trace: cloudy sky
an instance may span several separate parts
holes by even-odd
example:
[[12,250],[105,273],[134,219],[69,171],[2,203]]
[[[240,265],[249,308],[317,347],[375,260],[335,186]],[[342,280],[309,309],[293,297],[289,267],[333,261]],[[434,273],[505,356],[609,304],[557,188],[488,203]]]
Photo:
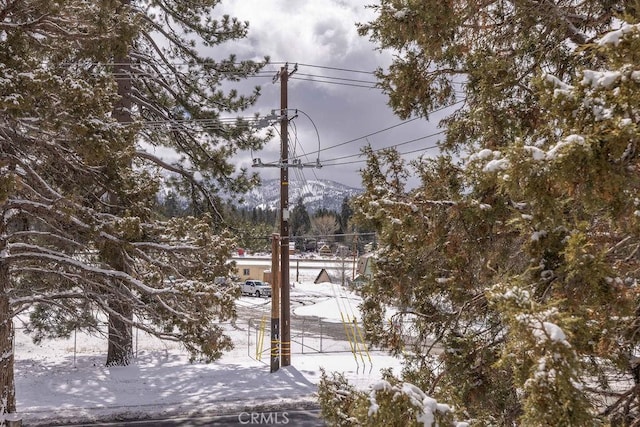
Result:
[[[308,153],[308,162],[315,162],[320,145],[320,161],[324,167],[290,171],[290,179],[330,179],[359,188],[361,182],[359,171],[365,164],[359,155],[361,147],[369,142],[375,149],[399,144],[437,132],[437,116],[432,117],[430,122],[420,119],[403,124],[389,109],[386,96],[378,89],[372,87],[375,80],[370,72],[380,66],[385,67],[391,62],[391,52],[379,52],[368,39],[357,34],[356,23],[369,21],[374,17],[373,10],[364,7],[376,0],[316,0],[312,1],[258,0],[223,0],[216,10],[250,22],[249,35],[243,40],[216,47],[213,57],[224,53],[235,53],[239,59],[259,59],[266,55],[271,58],[270,73],[250,79],[251,85],[261,85],[263,90],[261,100],[250,112],[266,114],[280,106],[280,85],[272,83],[272,78],[284,63],[298,64],[298,69],[289,82],[289,108],[302,111],[294,121],[298,141],[295,145],[296,154]],[[275,138],[264,150],[252,155],[265,163],[279,160],[280,140]],[[419,151],[436,143],[439,136],[403,144],[397,149],[404,153]],[[263,179],[279,177],[279,169],[262,167],[259,171]],[[240,161],[250,165],[253,160],[249,157]],[[407,154],[407,159],[418,154]],[[317,137],[313,123],[319,131]],[[290,137],[295,138],[292,127]]]

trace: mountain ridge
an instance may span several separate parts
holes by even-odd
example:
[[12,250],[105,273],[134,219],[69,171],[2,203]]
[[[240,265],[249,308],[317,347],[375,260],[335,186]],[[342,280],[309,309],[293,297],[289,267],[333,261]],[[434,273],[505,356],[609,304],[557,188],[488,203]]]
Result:
[[[362,193],[362,189],[351,187],[335,181],[323,179],[313,179],[302,182],[297,180],[293,181],[289,181],[289,205],[292,210],[300,197],[303,197],[303,202],[308,212],[311,213],[321,209],[333,210],[339,212],[341,211],[343,201],[345,197],[350,198]],[[259,208],[267,210],[275,210],[279,208],[280,200],[280,180],[276,179],[272,179],[262,181],[262,185],[252,190],[243,196],[244,201],[240,206],[249,209]]]

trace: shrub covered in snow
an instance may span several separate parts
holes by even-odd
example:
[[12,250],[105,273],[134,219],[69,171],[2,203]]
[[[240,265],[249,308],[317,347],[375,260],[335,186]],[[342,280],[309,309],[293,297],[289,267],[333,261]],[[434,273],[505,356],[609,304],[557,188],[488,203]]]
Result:
[[397,378],[389,371],[383,371],[382,379],[371,386],[368,391],[356,390],[340,373],[333,373],[329,376],[324,371],[318,388],[323,418],[332,426],[392,426],[423,427],[447,426],[464,427],[469,424],[462,422],[454,422],[452,408],[439,402],[426,394],[418,387],[408,382],[404,382]]

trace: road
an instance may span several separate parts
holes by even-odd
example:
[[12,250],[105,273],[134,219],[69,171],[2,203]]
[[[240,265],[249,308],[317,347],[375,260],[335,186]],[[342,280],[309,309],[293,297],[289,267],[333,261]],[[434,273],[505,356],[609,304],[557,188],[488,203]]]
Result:
[[102,423],[65,425],[65,427],[95,426],[110,427],[131,427],[135,426],[156,427],[198,427],[211,426],[215,427],[246,426],[276,426],[315,427],[326,426],[325,422],[320,418],[320,411],[316,409],[303,410],[295,408],[285,409],[268,412],[242,412],[222,415],[202,416],[122,421]]
[[[330,322],[315,316],[297,316],[294,311],[295,307],[305,306],[308,302],[303,299],[291,297],[291,327],[292,331],[304,331],[305,334],[313,334],[336,340],[340,340],[347,341],[348,339],[345,334],[344,324],[340,323]],[[252,301],[252,305],[244,305],[242,302],[236,305],[238,319],[241,319],[241,324],[249,321],[253,321],[253,327],[258,327],[262,316],[265,315],[269,318],[271,311],[271,298],[263,298],[264,302],[257,303]],[[256,298],[254,297],[245,297],[248,298]]]

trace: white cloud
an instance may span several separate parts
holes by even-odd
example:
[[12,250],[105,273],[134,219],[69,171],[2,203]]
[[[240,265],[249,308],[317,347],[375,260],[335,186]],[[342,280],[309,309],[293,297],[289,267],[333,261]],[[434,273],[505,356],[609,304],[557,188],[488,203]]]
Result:
[[[336,84],[317,82],[319,76],[354,79],[374,83],[374,75],[348,72],[308,66],[304,64],[343,69],[372,71],[379,67],[386,68],[391,60],[391,53],[378,51],[368,38],[358,36],[356,22],[364,23],[375,18],[374,11],[365,7],[371,0],[317,0],[305,2],[293,2],[281,0],[224,0],[216,10],[249,22],[248,38],[218,46],[210,54],[219,59],[233,52],[240,59],[259,59],[268,55],[273,63],[268,68],[275,75],[284,62],[301,65],[289,83],[289,108],[297,108],[308,114],[317,127],[323,150],[320,154],[321,162],[351,156],[335,162],[344,164],[302,171],[307,179],[321,178],[334,180],[353,186],[360,186],[359,169],[365,166],[364,162],[352,163],[363,146],[369,143],[375,148],[388,146],[433,133],[436,129],[436,118],[429,122],[419,120],[390,131],[346,144],[340,143],[375,132],[400,122],[387,105],[387,97],[380,90]],[[260,102],[248,113],[259,112],[263,115],[280,106],[280,85],[272,83],[272,75],[267,74],[259,78],[249,79],[247,88],[260,84],[263,90]],[[308,118],[301,114],[295,121],[299,143],[296,151],[310,153],[308,161],[315,161],[318,141],[315,130]],[[274,140],[264,151],[253,154],[265,162],[276,161],[279,154],[279,141]],[[400,148],[407,151],[434,144],[437,139],[431,138]],[[260,169],[260,175],[266,179],[279,177],[279,171],[272,168]],[[237,162],[246,165],[251,164],[251,158]],[[349,81],[332,80],[336,83],[349,83]]]
[[[355,23],[365,21],[373,17],[372,12],[365,8],[366,1],[356,1],[316,0],[312,2],[291,2],[280,0],[232,0],[221,3],[221,11],[250,23],[248,38],[240,43],[242,53],[260,56],[266,53],[275,61],[307,62],[313,64],[340,63],[347,59],[350,54],[371,46],[366,38],[358,36]],[[365,64],[370,67],[374,64]]]

